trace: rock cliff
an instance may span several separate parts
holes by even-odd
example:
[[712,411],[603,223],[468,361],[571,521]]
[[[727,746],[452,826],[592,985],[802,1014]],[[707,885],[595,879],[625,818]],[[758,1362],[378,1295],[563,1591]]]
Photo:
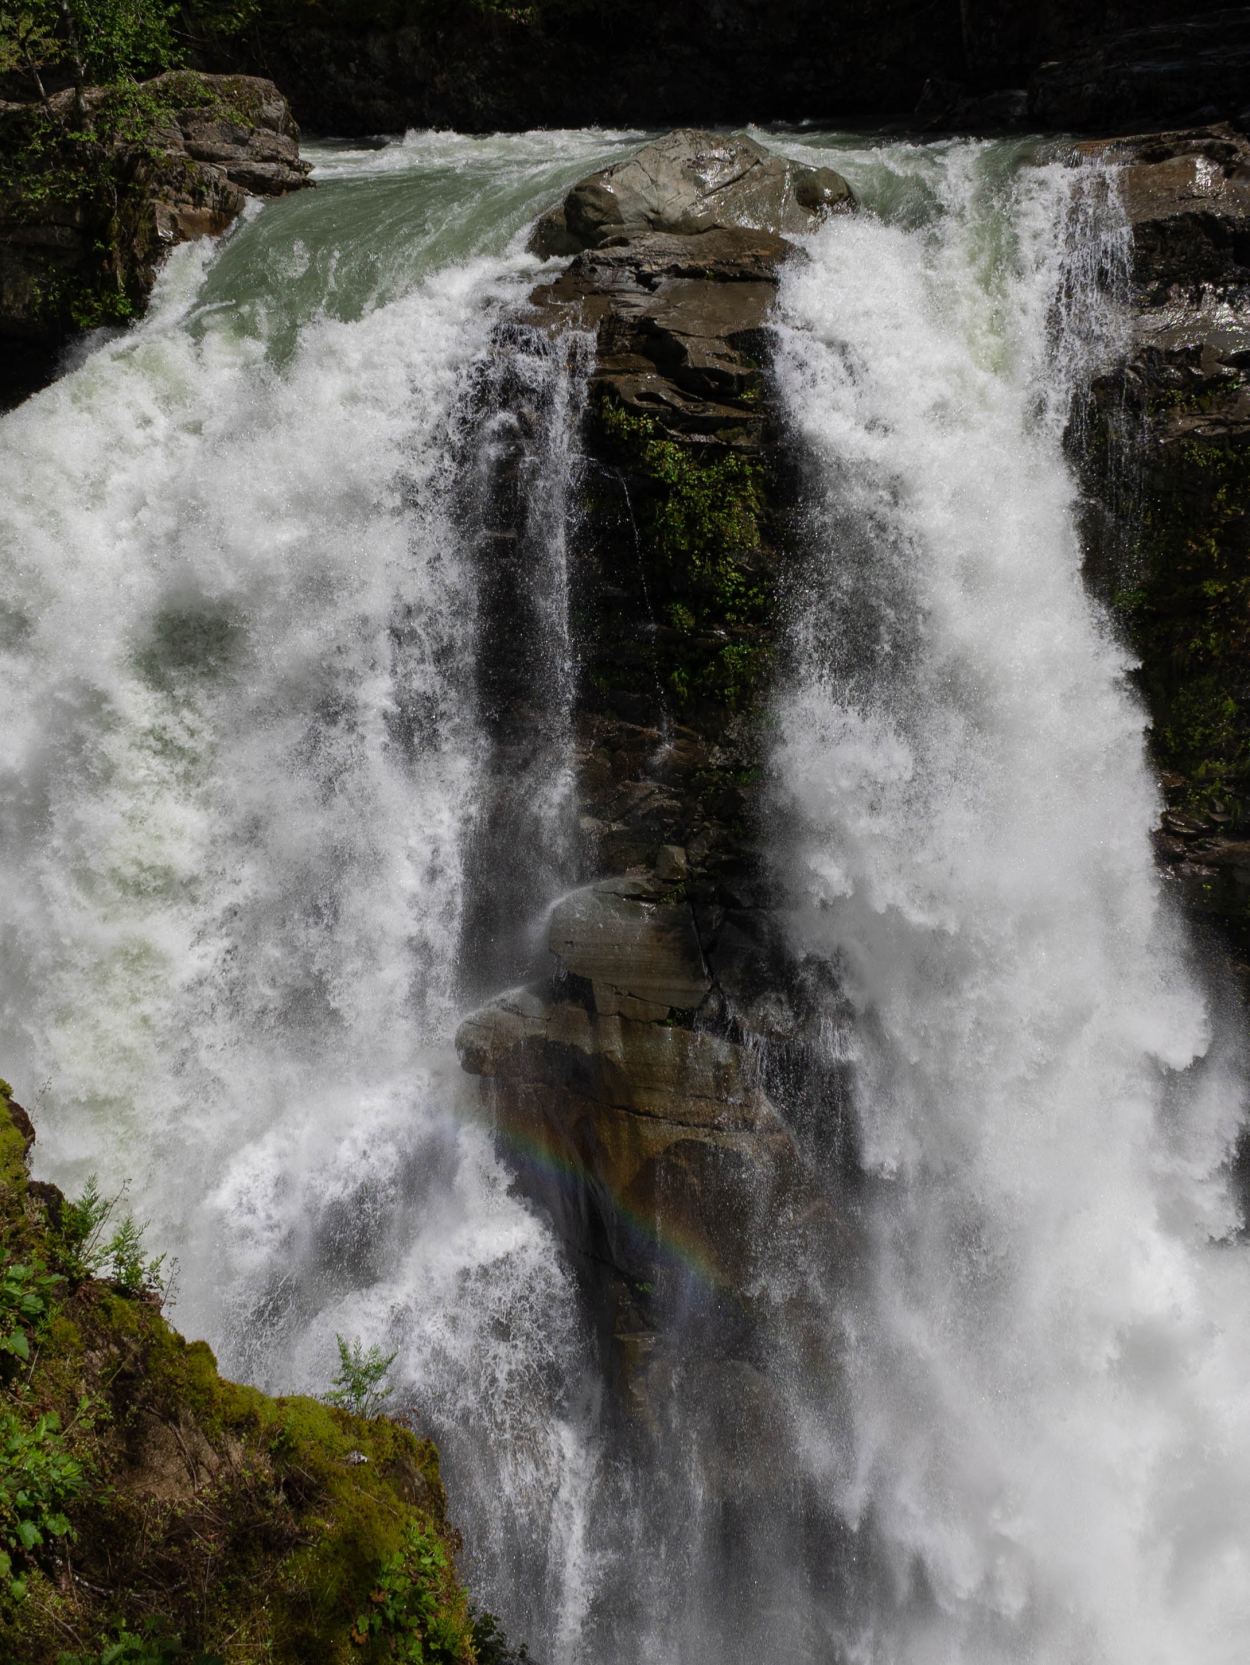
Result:
[[707,124],[817,119],[839,124],[908,118],[926,88],[925,119],[956,128],[1014,125],[1100,131],[1118,124],[1229,118],[1247,107],[1247,38],[1242,7],[1191,7],[1174,0],[1053,0],[1027,7],[1014,0],[841,0],[837,5],[795,0],[781,7],[763,0],[639,0],[607,7],[598,0],[543,0],[517,7],[472,4],[467,0],[401,0],[396,4],[347,5],[346,0],[265,0],[253,29],[232,45],[206,48],[214,67],[251,68],[261,61],[290,95],[301,119],[323,131],[360,133],[446,125],[470,132],[539,126]]
[[1132,239],[1133,331],[1129,354],[1093,390],[1085,463],[1094,501],[1090,547],[1091,573],[1141,660],[1140,684],[1151,715],[1153,745],[1169,804],[1157,841],[1165,868],[1183,884],[1191,907],[1216,925],[1244,968],[1250,961],[1250,671],[1247,605],[1250,600],[1250,145],[1243,134],[1226,125],[1087,144],[1082,149],[1117,161]]

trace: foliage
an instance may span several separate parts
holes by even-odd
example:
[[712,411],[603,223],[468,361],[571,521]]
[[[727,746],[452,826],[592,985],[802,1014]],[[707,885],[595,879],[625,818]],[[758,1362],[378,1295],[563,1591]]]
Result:
[[9,1359],[27,1363],[31,1356],[31,1341],[39,1336],[50,1314],[53,1293],[64,1280],[58,1275],[48,1273],[42,1262],[31,1265],[19,1262],[9,1262],[0,1273],[0,1353]]
[[375,1639],[383,1645],[385,1657],[412,1665],[456,1665],[466,1657],[466,1617],[461,1605],[446,1602],[451,1570],[446,1548],[432,1532],[414,1522],[407,1528],[401,1549],[384,1560],[367,1608],[357,1616],[352,1634],[353,1643],[362,1648]]
[[[64,1509],[83,1492],[88,1479],[83,1463],[73,1454],[57,1413],[42,1413],[32,1419],[18,1405],[0,1404],[0,1578],[6,1579],[9,1595],[19,1599],[26,1594],[26,1579],[18,1569],[23,1561],[53,1538],[66,1537],[72,1529]],[[76,1420],[90,1423],[90,1401],[83,1400]]]
[[160,1636],[151,1626],[144,1625],[141,1635],[123,1627],[91,1654],[67,1653],[61,1654],[56,1665],[225,1665],[220,1655],[199,1653],[185,1648],[180,1639]]
[[146,1256],[143,1243],[144,1226],[138,1223],[130,1211],[119,1212],[126,1189],[108,1198],[100,1192],[96,1175],[91,1175],[80,1197],[63,1205],[56,1241],[59,1259],[74,1286],[89,1278],[104,1277],[129,1294],[138,1294],[150,1288],[164,1295],[169,1282],[163,1275],[166,1255]]
[[765,512],[764,473],[759,459],[724,447],[696,446],[664,436],[652,418],[632,415],[618,404],[604,402],[600,416],[610,446],[639,479],[638,518],[642,556],[649,565],[649,587],[669,624],[667,661],[656,668],[678,708],[708,700],[735,711],[747,705],[762,682],[769,658],[766,639],[775,599],[773,582],[764,574],[762,526]]
[[45,97],[45,81],[51,76],[69,76],[80,91],[87,85],[137,79],[170,67],[182,59],[173,28],[177,8],[163,0],[5,0],[0,6],[0,69],[25,71],[37,96]]
[[397,1354],[386,1355],[374,1344],[366,1350],[358,1337],[349,1344],[343,1336],[335,1335],[341,1367],[325,1397],[327,1403],[356,1415],[370,1417],[381,1413],[392,1391],[385,1379]]
[[477,1665],[532,1665],[527,1647],[523,1644],[513,1648],[495,1615],[484,1611],[477,1611],[472,1618],[473,1642]]

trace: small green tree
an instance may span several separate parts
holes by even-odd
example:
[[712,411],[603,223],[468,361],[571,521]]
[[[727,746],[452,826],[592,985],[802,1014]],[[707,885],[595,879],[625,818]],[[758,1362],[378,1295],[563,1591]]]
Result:
[[0,70],[25,72],[45,108],[52,108],[45,86],[49,78],[69,79],[74,89],[75,126],[82,132],[92,128],[86,95],[89,85],[132,81],[178,64],[182,55],[174,34],[176,7],[163,0],[0,0]]
[[397,1354],[386,1355],[376,1344],[366,1350],[358,1338],[349,1343],[342,1335],[335,1335],[341,1367],[325,1397],[326,1403],[364,1417],[380,1415],[393,1389],[385,1380]]

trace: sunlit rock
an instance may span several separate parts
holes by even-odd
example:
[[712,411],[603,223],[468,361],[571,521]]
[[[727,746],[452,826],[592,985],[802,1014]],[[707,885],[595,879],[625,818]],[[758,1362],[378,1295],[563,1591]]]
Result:
[[812,231],[828,214],[850,210],[855,204],[850,186],[833,168],[811,167],[773,154],[748,137],[679,129],[646,146],[634,156],[576,184],[560,205],[541,217],[530,242],[534,252],[544,256],[568,255],[657,230],[686,236],[735,227],[794,234]]

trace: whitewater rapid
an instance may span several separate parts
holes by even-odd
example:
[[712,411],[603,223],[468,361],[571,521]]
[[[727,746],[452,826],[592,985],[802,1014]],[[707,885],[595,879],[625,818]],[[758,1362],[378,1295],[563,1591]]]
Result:
[[1082,584],[1077,491],[1063,445],[1070,398],[1117,343],[1127,246],[1112,178],[1055,164],[1003,174],[990,147],[960,144],[930,153],[925,210],[900,224],[865,216],[820,232],[784,284],[779,372],[784,407],[811,465],[810,561],[791,621],[797,668],[778,708],[777,803],[790,828],[779,853],[796,949],[834,964],[853,1009],[854,1098],[865,1174],[866,1271],[842,1302],[852,1425],[832,1460],[844,1510],[877,1569],[844,1633],[848,1657],[881,1665],[1233,1665],[1250,1630],[1250,1279],[1226,1167],[1245,1104],[1239,1050],[1160,884],[1149,841],[1160,810],[1124,649]]

